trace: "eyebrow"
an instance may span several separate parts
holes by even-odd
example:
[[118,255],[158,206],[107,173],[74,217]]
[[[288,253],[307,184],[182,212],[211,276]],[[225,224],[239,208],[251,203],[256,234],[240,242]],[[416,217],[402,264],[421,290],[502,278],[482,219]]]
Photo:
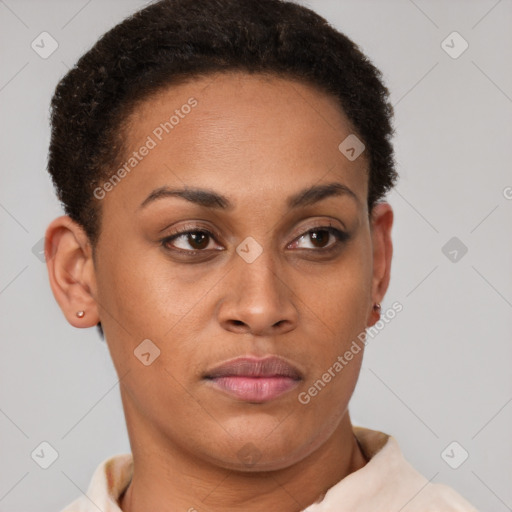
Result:
[[[181,189],[172,189],[165,186],[153,190],[141,204],[138,209],[142,209],[146,207],[150,204],[162,198],[177,197],[181,198],[204,207],[227,210],[234,207],[233,203],[226,197],[212,190],[198,188],[188,187]],[[355,193],[348,187],[341,183],[334,182],[328,184],[316,185],[309,187],[298,192],[289,197],[286,202],[288,209],[294,209],[313,204],[330,197],[340,196],[351,197],[359,204],[359,200]]]

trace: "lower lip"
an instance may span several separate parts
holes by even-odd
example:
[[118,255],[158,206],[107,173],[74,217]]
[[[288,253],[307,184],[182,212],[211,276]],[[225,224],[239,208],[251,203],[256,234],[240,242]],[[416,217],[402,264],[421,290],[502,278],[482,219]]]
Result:
[[252,402],[264,402],[272,400],[289,391],[298,385],[298,380],[283,376],[265,377],[227,376],[210,379],[214,386],[241,400]]

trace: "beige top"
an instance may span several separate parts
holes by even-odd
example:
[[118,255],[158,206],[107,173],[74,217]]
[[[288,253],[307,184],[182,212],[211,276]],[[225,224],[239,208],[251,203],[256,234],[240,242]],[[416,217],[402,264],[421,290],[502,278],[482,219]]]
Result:
[[[329,489],[321,501],[311,505],[301,512],[478,512],[475,508],[451,488],[443,484],[431,483],[408,463],[403,456],[395,438],[381,432],[355,426],[353,430],[367,459],[370,459],[364,467],[350,474]],[[104,460],[95,470],[86,495],[79,497],[60,512],[122,512],[118,500],[130,482],[133,470],[133,462],[132,453],[116,455]]]

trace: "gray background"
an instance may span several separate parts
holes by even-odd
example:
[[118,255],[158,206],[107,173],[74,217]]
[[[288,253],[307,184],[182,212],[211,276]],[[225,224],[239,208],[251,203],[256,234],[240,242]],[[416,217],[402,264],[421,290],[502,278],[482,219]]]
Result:
[[[382,310],[399,300],[405,309],[370,342],[351,409],[354,423],[394,434],[408,460],[430,480],[450,484],[481,510],[512,511],[512,343],[511,201],[512,187],[512,1],[357,1],[312,0],[307,4],[356,41],[383,73],[396,109],[396,150],[400,183],[387,198],[395,210],[393,276]],[[1,157],[0,220],[2,247],[0,290],[2,356],[0,360],[0,511],[33,511],[56,512],[86,490],[95,467],[106,457],[129,450],[117,379],[106,346],[94,329],[75,329],[66,322],[51,293],[45,264],[32,253],[50,221],[62,213],[45,170],[49,134],[47,106],[58,79],[105,31],[145,3],[137,0],[47,1],[0,0],[0,59]],[[30,454],[45,440],[58,452],[58,459],[46,470],[36,464]],[[60,44],[52,55],[44,60],[31,47],[31,42],[45,30]],[[458,58],[449,57],[440,43],[455,30],[470,44]],[[469,249],[454,262],[441,249],[454,236]],[[452,469],[441,455],[452,441],[459,443],[449,454],[453,466],[467,450],[469,457],[458,469]],[[454,52],[461,48],[460,41],[447,39]]]

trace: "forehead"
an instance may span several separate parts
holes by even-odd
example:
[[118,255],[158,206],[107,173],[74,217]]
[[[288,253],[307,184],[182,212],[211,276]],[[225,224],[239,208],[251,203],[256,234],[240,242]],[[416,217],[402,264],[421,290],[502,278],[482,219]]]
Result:
[[331,182],[336,178],[351,188],[364,204],[367,191],[367,159],[364,153],[354,161],[349,161],[339,148],[340,143],[355,132],[352,125],[335,98],[308,84],[282,77],[235,72],[208,75],[166,88],[137,104],[125,124],[124,143],[128,150],[118,165],[126,164],[133,153],[145,146],[150,147],[130,170],[129,175],[116,189],[115,196],[127,195],[124,202],[135,196],[142,201],[155,187],[173,184],[208,187],[212,189],[222,189],[224,195],[242,198],[259,190],[268,197],[277,190],[286,190],[291,194],[302,185],[325,181]]

